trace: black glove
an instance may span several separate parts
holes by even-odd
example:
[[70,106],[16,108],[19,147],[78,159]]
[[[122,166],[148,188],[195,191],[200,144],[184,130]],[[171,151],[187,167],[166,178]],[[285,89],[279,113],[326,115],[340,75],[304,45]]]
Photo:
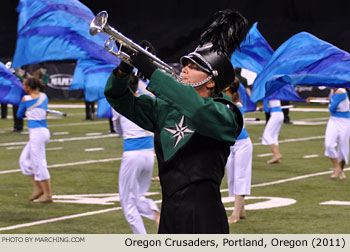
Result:
[[132,72],[133,68],[133,67],[126,63],[127,62],[122,61],[121,62],[117,68],[118,69],[119,69],[126,74],[128,74]]
[[[145,78],[150,79],[153,73],[157,68],[149,59],[147,56],[141,53],[135,53],[130,56],[130,57],[133,63],[133,64],[138,70]],[[145,40],[141,42],[140,41],[139,45],[149,51],[150,53],[155,54],[155,50],[151,43]]]
[[[130,74],[132,72],[133,68],[132,66],[131,66],[127,63],[123,61],[121,61],[118,67],[113,70],[114,73],[116,74],[119,68],[123,73],[127,74]],[[122,46],[122,51],[129,55],[132,51],[128,49],[124,46],[123,48]],[[116,43],[119,49],[120,45],[120,44],[116,42]]]

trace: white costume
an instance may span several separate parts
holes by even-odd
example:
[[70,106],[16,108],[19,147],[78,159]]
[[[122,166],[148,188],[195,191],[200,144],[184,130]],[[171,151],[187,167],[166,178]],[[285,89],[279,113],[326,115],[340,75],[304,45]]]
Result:
[[113,120],[116,132],[123,136],[124,144],[124,148],[123,157],[119,173],[119,188],[120,202],[127,220],[134,234],[146,234],[146,230],[141,215],[151,220],[155,220],[154,211],[160,212],[154,200],[148,199],[144,196],[151,185],[154,162],[155,158],[153,148],[153,136],[151,132],[146,131],[135,124],[112,109],[113,113]]
[[265,127],[262,137],[262,144],[265,145],[269,145],[273,144],[277,146],[278,146],[278,137],[280,129],[283,123],[284,117],[281,107],[281,103],[280,100],[269,100],[267,106],[271,116],[270,117]]
[[[252,162],[253,145],[244,126],[242,131],[238,137],[234,145],[230,147],[230,154],[228,158],[226,166],[227,172],[228,187],[229,191],[229,196],[240,195],[250,195],[251,191]],[[244,115],[243,110],[241,104],[236,104],[239,108]]]
[[25,100],[20,103],[17,113],[17,118],[22,118],[26,116],[28,121],[29,141],[24,148],[20,156],[19,162],[22,173],[26,175],[34,175],[34,181],[41,181],[49,179],[50,175],[48,171],[47,166],[45,147],[48,142],[50,138],[50,133],[47,127],[46,118],[46,113],[48,101],[47,95],[41,92],[38,98],[32,99],[30,95],[25,95],[24,98]]
[[[330,158],[337,158],[339,162],[344,161],[348,164],[349,150],[350,126],[349,101],[345,88],[340,88],[336,91],[340,91],[342,93],[333,93],[333,89],[331,92],[329,101],[330,101],[329,109],[331,113],[326,129],[325,138],[325,152],[324,154]],[[335,149],[338,145],[338,150]]]

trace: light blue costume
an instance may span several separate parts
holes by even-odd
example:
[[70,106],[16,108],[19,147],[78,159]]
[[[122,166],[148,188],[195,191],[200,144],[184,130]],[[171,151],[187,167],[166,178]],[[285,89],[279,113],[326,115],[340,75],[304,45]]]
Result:
[[120,203],[126,218],[134,234],[146,234],[146,230],[141,215],[151,220],[155,220],[154,211],[159,212],[158,208],[154,201],[145,197],[145,195],[149,189],[151,184],[155,157],[154,152],[153,133],[146,131],[114,110],[112,110],[113,114],[113,121],[115,129],[118,134],[123,136],[123,144],[124,150],[119,173],[119,189]]
[[[331,115],[327,124],[325,136],[325,156],[332,158],[337,158],[339,162],[344,161],[348,164],[349,150],[350,125],[349,100],[345,89],[339,88],[335,94],[332,89],[329,99],[330,104],[329,109]],[[338,146],[338,150],[336,149]]]
[[[265,145],[270,145],[274,144],[274,145],[278,146],[278,137],[280,129],[283,123],[284,116],[282,111],[281,106],[280,100],[269,100],[267,106],[271,116],[266,125],[262,136],[262,144]],[[265,107],[264,110],[266,112]]]
[[[251,140],[244,126],[234,145],[230,147],[230,154],[228,158],[226,166],[227,172],[228,187],[229,191],[229,196],[240,195],[250,195],[251,191],[252,162],[253,146]],[[243,108],[241,104],[236,104],[240,110],[243,116],[244,114]]]
[[46,118],[48,99],[45,93],[40,93],[39,97],[34,99],[29,95],[24,95],[24,100],[20,104],[17,113],[17,118],[23,118],[26,116],[28,123],[29,141],[24,148],[20,156],[19,162],[22,173],[26,175],[34,175],[34,181],[41,181],[49,179],[50,175],[48,171],[47,166],[45,147],[48,142],[50,138],[50,133],[46,122]]

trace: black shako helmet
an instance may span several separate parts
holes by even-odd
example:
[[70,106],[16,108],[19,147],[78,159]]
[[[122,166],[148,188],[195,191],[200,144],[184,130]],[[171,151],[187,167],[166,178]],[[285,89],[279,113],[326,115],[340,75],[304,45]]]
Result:
[[180,58],[180,61],[183,67],[188,63],[188,59],[197,65],[204,71],[210,75],[215,83],[215,93],[218,94],[233,82],[235,75],[234,69],[228,56],[224,53],[217,52],[211,51],[212,47],[211,43],[206,44],[206,45],[196,48],[194,52]]
[[195,84],[194,86],[202,85],[212,78],[215,83],[215,91],[216,95],[223,91],[228,86],[232,83],[235,77],[235,72],[230,60],[230,57],[236,48],[240,48],[240,43],[245,39],[248,29],[248,22],[242,14],[235,10],[227,9],[216,13],[217,17],[205,31],[201,34],[199,46],[194,51],[180,59],[181,64],[185,66],[189,59],[196,64],[209,74],[209,78],[200,83]]

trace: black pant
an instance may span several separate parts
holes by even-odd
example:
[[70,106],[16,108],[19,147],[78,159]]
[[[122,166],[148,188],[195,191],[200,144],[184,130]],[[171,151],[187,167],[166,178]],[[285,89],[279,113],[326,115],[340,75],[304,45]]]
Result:
[[85,101],[85,105],[86,105],[85,109],[86,115],[86,120],[92,120],[94,119],[95,107],[95,102],[91,102]]
[[228,221],[225,209],[221,199],[220,187],[216,184],[209,180],[192,183],[170,196],[163,195],[160,222],[158,233],[163,234],[229,234],[229,228]]
[[23,119],[17,118],[17,114],[18,106],[14,105],[13,106],[13,113],[14,125],[14,129],[12,130],[17,131],[22,131],[23,129]]
[[8,111],[7,113],[8,108],[7,104],[1,103],[1,119],[6,119],[7,117]]

